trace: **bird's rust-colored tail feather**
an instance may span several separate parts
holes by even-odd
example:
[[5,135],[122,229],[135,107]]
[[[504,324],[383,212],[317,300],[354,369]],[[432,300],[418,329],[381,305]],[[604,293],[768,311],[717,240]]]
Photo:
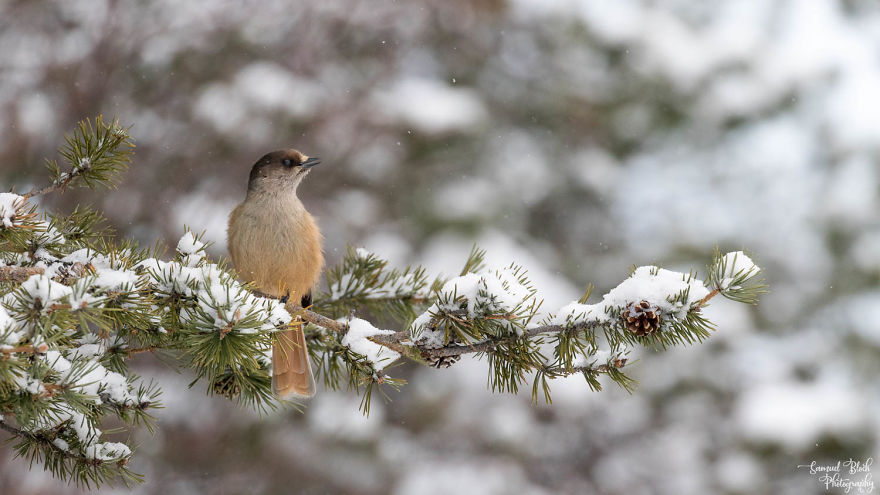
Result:
[[293,329],[280,332],[273,348],[272,362],[273,366],[272,375],[272,387],[276,395],[283,399],[292,397],[303,398],[309,398],[315,395],[316,387],[314,375],[310,365],[303,329],[300,325]]

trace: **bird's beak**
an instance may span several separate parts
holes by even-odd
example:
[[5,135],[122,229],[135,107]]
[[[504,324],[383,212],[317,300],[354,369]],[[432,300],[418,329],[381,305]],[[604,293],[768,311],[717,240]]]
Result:
[[321,163],[320,159],[317,157],[311,157],[301,164],[302,170],[306,170]]

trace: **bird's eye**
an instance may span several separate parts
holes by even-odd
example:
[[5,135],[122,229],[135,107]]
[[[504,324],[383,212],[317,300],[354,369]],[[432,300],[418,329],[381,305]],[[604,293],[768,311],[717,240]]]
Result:
[[282,164],[287,167],[291,167],[293,164],[292,160],[288,158],[286,158],[282,160]]

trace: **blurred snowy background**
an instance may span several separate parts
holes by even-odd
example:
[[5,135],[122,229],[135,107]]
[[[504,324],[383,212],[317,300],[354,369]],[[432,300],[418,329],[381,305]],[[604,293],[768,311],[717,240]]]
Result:
[[[300,193],[325,230],[329,262],[338,260],[347,243],[366,247],[402,265],[417,261],[436,271],[457,272],[473,241],[487,249],[493,265],[516,261],[528,267],[550,310],[578,297],[589,281],[602,293],[627,276],[629,266],[656,263],[675,269],[705,266],[716,243],[723,249],[749,249],[764,268],[772,290],[755,309],[715,301],[707,312],[720,327],[707,344],[642,355],[630,372],[641,382],[633,396],[612,387],[592,394],[580,378],[558,381],[552,406],[531,406],[527,397],[498,396],[487,392],[485,363],[466,360],[448,370],[397,368],[410,383],[387,404],[375,401],[370,419],[360,417],[355,394],[320,392],[303,415],[287,410],[264,419],[186,386],[189,380],[144,357],[139,370],[160,380],[165,391],[158,432],[138,431],[134,469],[147,475],[135,493],[548,494],[552,493],[799,494],[825,491],[799,464],[878,455],[880,431],[880,241],[878,160],[880,156],[880,6],[871,0],[729,0],[714,2],[671,0],[490,0],[263,2],[4,1],[0,7],[0,186],[24,188],[45,181],[43,162],[78,119],[102,113],[131,125],[137,145],[135,164],[115,192],[72,191],[44,205],[65,211],[81,201],[101,208],[121,234],[151,245],[156,239],[175,242],[185,223],[216,241],[214,255],[225,255],[225,216],[243,196],[249,166],[264,152],[292,145],[324,160]],[[0,452],[0,494],[77,493],[3,448]]]

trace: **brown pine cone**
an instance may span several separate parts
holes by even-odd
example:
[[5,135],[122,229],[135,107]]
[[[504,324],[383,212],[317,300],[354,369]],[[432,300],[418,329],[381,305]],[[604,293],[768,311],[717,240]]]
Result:
[[447,368],[451,366],[455,363],[460,360],[460,355],[447,356],[441,357],[436,357],[432,356],[429,352],[423,352],[422,357],[428,365],[437,368]]
[[661,309],[657,306],[651,304],[644,300],[638,303],[629,303],[622,312],[620,316],[628,331],[638,336],[644,336],[652,334],[660,330],[661,322]]

